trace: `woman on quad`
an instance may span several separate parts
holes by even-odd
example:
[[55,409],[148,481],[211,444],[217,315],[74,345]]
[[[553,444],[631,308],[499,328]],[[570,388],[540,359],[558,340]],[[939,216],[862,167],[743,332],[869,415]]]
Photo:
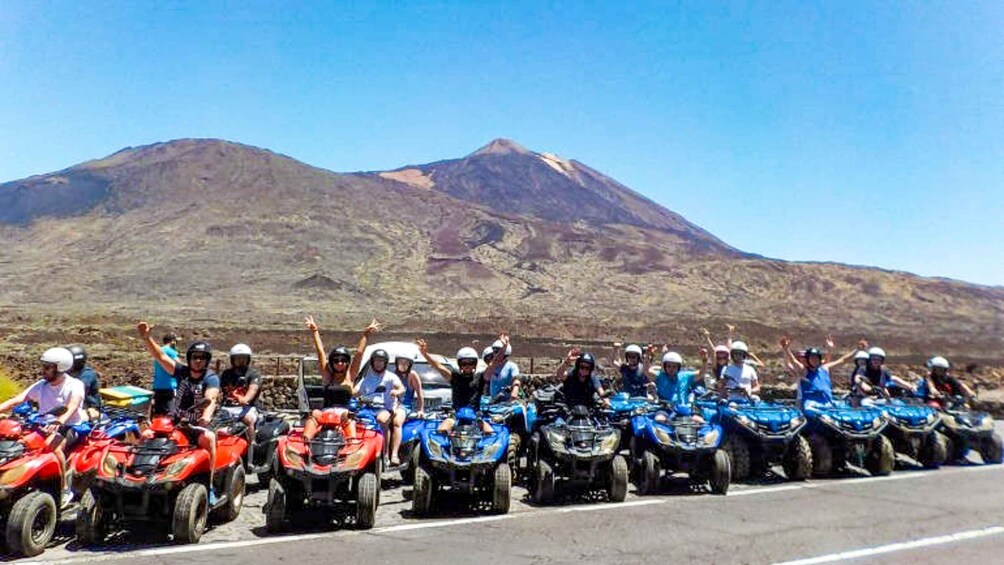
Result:
[[84,408],[85,392],[84,383],[68,374],[74,362],[73,355],[67,348],[57,347],[46,350],[40,358],[42,379],[38,381],[14,397],[0,403],[0,413],[4,413],[26,401],[34,402],[41,414],[50,413],[61,407],[67,408],[56,419],[54,423],[48,426],[43,430],[46,435],[46,444],[52,451],[60,465],[62,481],[61,487],[62,495],[61,506],[66,506],[72,500],[72,493],[66,482],[66,454],[80,439],[71,427],[80,423],[88,421],[88,415]]
[[209,427],[220,399],[220,379],[209,367],[212,356],[212,346],[206,341],[195,341],[188,348],[186,354],[186,364],[181,364],[164,352],[151,336],[152,326],[144,321],[137,323],[137,330],[152,358],[160,364],[162,368],[176,378],[178,385],[175,398],[173,417],[179,417],[190,411],[204,400],[209,401],[199,416],[196,425],[189,428],[199,448],[207,450],[209,457],[209,504],[213,506],[216,502],[216,493],[212,486],[216,464],[216,435]]
[[723,371],[718,384],[719,393],[725,397],[735,393],[741,394],[749,398],[754,398],[760,393],[760,382],[755,368],[746,363],[749,352],[748,346],[742,341],[733,341],[730,347],[730,355],[731,363]]
[[[694,383],[696,372],[692,370],[683,371],[683,358],[679,353],[671,351],[662,356],[662,368],[656,378],[655,386],[659,399],[667,403],[675,410],[682,414],[689,414],[692,406]],[[669,420],[669,412],[660,409],[655,416],[656,421],[665,422]],[[703,421],[701,417],[695,415],[694,418]]]
[[803,352],[801,360],[791,350],[791,339],[787,336],[782,336],[779,343],[785,358],[785,368],[790,373],[796,373],[804,369],[804,373],[798,384],[797,395],[799,406],[803,409],[832,404],[833,399],[830,369],[840,364],[841,360],[824,363],[824,354],[818,347],[809,347]]
[[[382,398],[382,408],[376,413],[376,419],[389,441],[390,446],[389,460],[391,465],[400,465],[399,450],[401,442],[403,419],[393,417],[398,408],[400,398],[405,394],[405,388],[400,378],[392,371],[388,370],[390,359],[389,354],[381,349],[374,350],[362,371],[362,375],[354,384],[353,395],[372,401]],[[363,355],[370,335],[383,327],[374,318],[364,331],[357,345],[356,354],[353,358],[349,368],[349,375],[356,375],[359,371]]]
[[577,348],[572,348],[556,369],[556,376],[562,383],[562,391],[566,404],[570,407],[578,405],[582,405],[592,409],[595,405],[595,397],[599,397],[604,404],[609,403],[606,399],[608,392],[604,389],[596,372],[596,364],[595,357],[587,352],[582,352]]
[[[452,405],[453,410],[457,411],[465,407],[470,407],[476,411],[480,410],[480,399],[485,389],[484,373],[477,373],[478,354],[472,347],[461,348],[456,355],[458,370],[445,366],[429,353],[427,344],[424,339],[416,339],[421,354],[433,369],[437,370],[451,385]],[[438,429],[441,433],[449,433],[453,428],[455,421],[451,416],[443,420]],[[485,434],[494,433],[489,422],[482,420],[482,428]],[[488,368],[501,363],[501,357],[495,356]],[[508,337],[504,335],[504,342],[508,342]]]
[[319,327],[312,316],[306,316],[305,324],[311,335],[320,367],[323,396],[321,409],[313,410],[304,423],[303,435],[308,442],[319,432],[319,420],[323,410],[333,410],[339,412],[345,425],[347,435],[355,437],[355,428],[354,421],[346,417],[349,412],[348,408],[353,395],[352,379],[348,371],[352,356],[350,352],[345,346],[337,346],[327,354],[324,353],[324,346],[320,336]]
[[878,396],[887,396],[894,394],[916,393],[916,387],[911,383],[891,373],[884,365],[886,354],[881,347],[873,347],[868,350],[869,359],[865,369],[856,369],[852,381],[852,396],[863,404],[871,404],[869,397]]
[[243,343],[238,343],[231,348],[229,353],[230,365],[220,376],[220,382],[223,399],[223,410],[246,425],[246,435],[248,439],[249,453],[249,460],[253,460],[251,451],[254,445],[255,429],[259,415],[258,397],[261,386],[261,376],[257,369],[251,366],[253,353],[251,347]]
[[930,372],[924,381],[922,391],[925,402],[936,409],[943,409],[946,397],[956,396],[965,398],[966,402],[970,401],[976,396],[972,389],[955,377],[949,374],[950,364],[946,358],[939,356],[934,356],[927,362]]
[[632,344],[625,347],[624,362],[616,361],[619,368],[620,378],[620,392],[626,393],[632,397],[647,397],[651,383],[648,377],[648,367],[652,352],[645,355],[640,345]]

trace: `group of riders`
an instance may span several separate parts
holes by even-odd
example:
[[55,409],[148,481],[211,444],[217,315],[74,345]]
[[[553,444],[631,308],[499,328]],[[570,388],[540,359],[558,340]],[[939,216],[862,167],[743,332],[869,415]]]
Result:
[[[703,331],[709,347],[700,349],[701,369],[687,367],[680,353],[653,346],[627,345],[614,361],[619,373],[614,386],[604,387],[601,368],[593,354],[574,348],[562,359],[555,373],[567,404],[591,407],[608,402],[613,390],[686,408],[702,390],[725,396],[759,397],[761,385],[756,368],[764,365],[742,340],[733,340],[734,327],[730,326],[727,343],[716,346],[707,330]],[[180,363],[175,334],[165,334],[159,344],[152,337],[152,325],[141,321],[136,328],[154,362],[152,415],[190,416],[193,423],[185,429],[215,462],[216,437],[211,424],[219,408],[245,423],[251,440],[260,410],[261,375],[252,365],[253,352],[247,344],[234,344],[229,353],[230,366],[218,376],[211,367],[213,351],[209,341],[192,341]],[[412,369],[418,358],[392,357],[381,348],[372,352],[362,367],[368,339],[383,328],[375,319],[365,328],[353,352],[341,344],[326,353],[317,323],[309,315],[305,321],[321,366],[322,407],[306,416],[303,434],[309,439],[317,433],[322,410],[346,411],[354,398],[373,400],[378,406],[376,417],[387,438],[389,464],[399,464],[402,427],[409,414],[425,415],[425,399],[419,375]],[[951,364],[939,355],[928,360],[929,373],[916,384],[893,374],[885,367],[886,351],[863,342],[837,359],[815,346],[795,352],[788,336],[779,339],[786,373],[798,377],[797,394],[802,407],[833,402],[831,370],[853,359],[850,381],[852,403],[867,404],[879,396],[914,395],[937,407],[953,395],[970,399],[976,395],[968,386],[950,374]],[[48,444],[65,470],[65,454],[78,440],[71,426],[96,418],[101,407],[99,375],[88,363],[83,345],[50,348],[41,355],[41,379],[16,396],[0,403],[1,414],[28,400],[36,404],[41,413],[64,407],[54,423],[45,429]],[[517,400],[525,395],[519,368],[512,358],[511,337],[503,333],[479,354],[473,347],[462,347],[456,354],[456,368],[429,353],[426,341],[416,340],[420,356],[449,383],[453,409],[468,407],[479,410],[482,396]],[[455,422],[448,417],[439,425],[442,432],[451,430]],[[63,503],[68,504],[72,491],[63,484]],[[493,433],[490,424],[484,423],[485,434]],[[827,339],[828,350],[834,350],[832,339]],[[217,495],[210,490],[210,504]],[[479,372],[479,360],[486,366]],[[661,363],[654,362],[660,352]]]

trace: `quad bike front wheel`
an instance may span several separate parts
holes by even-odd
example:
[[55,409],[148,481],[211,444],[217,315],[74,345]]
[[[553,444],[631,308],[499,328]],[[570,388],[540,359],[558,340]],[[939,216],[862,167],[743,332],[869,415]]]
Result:
[[979,450],[981,456],[985,464],[1001,464],[1004,457],[1004,449],[1002,449],[1002,437],[994,432],[990,437],[986,438],[980,443]]
[[356,508],[356,526],[360,529],[369,529],[373,527],[377,510],[380,485],[380,481],[375,473],[364,473],[359,481]]
[[547,462],[542,460],[538,460],[532,471],[534,474],[534,487],[532,491],[532,499],[535,504],[548,504],[553,500],[555,492],[555,479],[553,470]]
[[926,469],[936,469],[946,462],[948,455],[948,451],[947,438],[938,432],[933,432],[929,437],[925,443],[919,454],[919,461]]
[[175,505],[172,522],[172,532],[177,543],[198,543],[206,528],[208,512],[208,496],[206,488],[200,483],[192,483],[184,487],[178,496]]
[[243,506],[245,491],[246,474],[243,466],[239,463],[225,471],[224,482],[224,491],[227,497],[226,503],[221,507],[214,511],[214,517],[221,522],[230,522],[234,520],[238,517]]
[[502,463],[497,466],[495,470],[492,493],[492,512],[499,514],[505,514],[509,512],[510,506],[512,483],[512,469],[508,464]]
[[91,490],[86,490],[79,505],[75,522],[75,533],[79,542],[84,545],[94,545],[103,542],[107,533],[107,524],[100,498],[95,496]]
[[728,491],[731,481],[731,462],[728,454],[725,450],[717,449],[711,458],[708,479],[709,486],[712,493],[724,495]]
[[744,438],[740,437],[736,434],[732,434],[725,443],[724,448],[728,455],[732,465],[732,477],[734,480],[741,481],[745,480],[749,477],[751,469],[751,457],[749,447]]
[[879,436],[872,446],[866,458],[865,465],[868,471],[874,476],[886,476],[892,473],[895,466],[895,452],[891,442],[886,436]]
[[834,472],[833,450],[826,438],[820,435],[812,435],[808,440],[810,447],[812,459],[812,478],[821,478],[830,476]]
[[41,491],[34,491],[24,496],[13,505],[6,527],[6,540],[9,551],[31,557],[41,554],[52,539],[55,531],[58,513],[55,500],[49,493]]
[[278,533],[285,529],[288,519],[287,493],[279,481],[274,478],[270,481],[267,499],[264,509],[265,513],[266,527],[266,531],[270,533]]
[[783,461],[783,467],[786,477],[790,481],[804,481],[812,474],[813,468],[813,455],[811,447],[809,443],[804,437],[797,435],[788,445]]
[[415,479],[413,487],[412,500],[412,512],[417,516],[423,516],[429,513],[432,505],[433,487],[432,478],[426,470],[416,463],[415,472]]
[[616,455],[612,460],[610,473],[609,484],[607,490],[610,502],[623,502],[626,497],[628,485],[628,468],[626,460],[620,455]]
[[659,458],[652,452],[646,450],[641,457],[640,464],[637,471],[638,484],[638,494],[654,494],[658,492],[661,469]]

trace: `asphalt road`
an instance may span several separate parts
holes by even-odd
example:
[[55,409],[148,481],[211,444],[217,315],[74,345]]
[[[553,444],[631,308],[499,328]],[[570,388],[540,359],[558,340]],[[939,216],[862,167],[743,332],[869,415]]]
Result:
[[[734,485],[727,496],[690,492],[685,480],[673,481],[669,495],[640,497],[631,493],[625,503],[584,503],[535,508],[522,499],[526,492],[519,488],[510,515],[480,516],[456,510],[436,518],[419,520],[410,517],[410,489],[396,485],[384,492],[374,530],[326,530],[270,537],[263,532],[263,491],[250,494],[238,521],[212,529],[198,546],[176,546],[158,541],[155,535],[132,534],[98,550],[77,547],[68,537],[35,560],[51,564],[102,561],[126,564],[174,563],[183,560],[194,563],[289,562],[325,562],[342,555],[358,565],[373,563],[409,564],[470,562],[511,563],[650,563],[656,561],[722,563],[819,563],[845,561],[895,563],[997,562],[1004,547],[1004,466],[950,466],[936,471],[899,471],[886,478],[852,477],[796,483],[768,480],[756,485]],[[73,527],[66,523],[61,530],[70,535]]]

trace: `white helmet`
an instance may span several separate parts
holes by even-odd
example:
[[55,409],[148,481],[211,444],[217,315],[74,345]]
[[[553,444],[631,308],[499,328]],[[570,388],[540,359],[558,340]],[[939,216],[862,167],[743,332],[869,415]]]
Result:
[[[500,340],[496,340],[491,346],[493,350],[501,350],[503,346],[503,342]],[[505,347],[505,351],[504,355],[508,357],[512,355],[512,348],[511,344]]]
[[484,348],[482,352],[482,359],[487,360],[488,357],[494,354],[494,350],[492,346],[487,346],[489,347]]
[[869,357],[874,356],[880,357],[884,360],[886,357],[886,352],[882,348],[878,347],[872,347],[867,351]]
[[238,343],[232,347],[229,353],[230,357],[244,355],[252,358],[252,349],[247,345],[243,343]]
[[59,372],[66,372],[71,368],[74,362],[73,354],[68,349],[61,347],[55,347],[46,350],[40,358],[40,362],[55,364]]
[[934,368],[942,368],[946,370],[950,368],[950,364],[948,360],[944,357],[940,356],[936,356],[931,358],[928,362],[928,366],[933,369]]
[[749,349],[746,343],[742,341],[734,341],[731,346],[731,352],[739,351],[743,353],[748,353]]
[[460,349],[457,353],[456,358],[458,362],[462,360],[471,360],[478,361],[478,355],[476,350],[470,347],[465,347]]
[[670,351],[663,355],[662,360],[662,364],[671,363],[679,364],[682,368],[683,360],[680,354]]
[[639,345],[635,344],[631,344],[626,347],[625,352],[625,356],[629,354],[636,354],[641,358],[643,354],[642,349]]
[[855,353],[854,358],[855,361],[862,360],[868,360],[869,356],[868,352],[863,350],[859,350]]

